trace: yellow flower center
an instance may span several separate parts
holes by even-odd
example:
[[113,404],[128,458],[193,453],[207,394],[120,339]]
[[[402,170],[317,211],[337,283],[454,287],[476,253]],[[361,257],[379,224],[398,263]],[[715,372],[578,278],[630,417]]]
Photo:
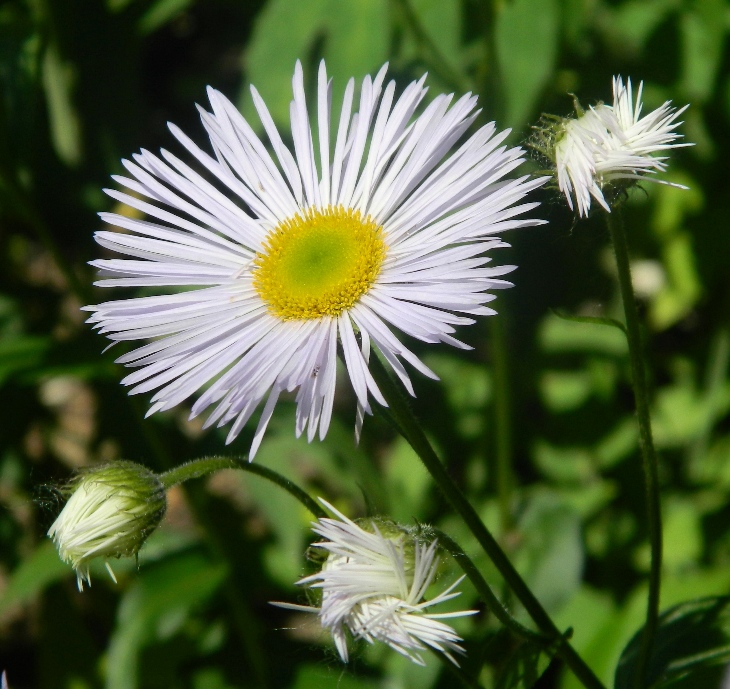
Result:
[[267,305],[272,314],[284,320],[305,320],[337,315],[353,306],[361,296],[369,290],[379,274],[386,252],[382,228],[368,216],[363,218],[360,211],[329,206],[322,209],[309,209],[279,224],[266,238],[263,251],[254,258],[253,286]]

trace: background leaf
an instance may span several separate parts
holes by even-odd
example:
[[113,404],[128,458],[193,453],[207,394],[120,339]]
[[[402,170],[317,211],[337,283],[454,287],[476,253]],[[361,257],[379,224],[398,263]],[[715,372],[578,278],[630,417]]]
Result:
[[[657,689],[664,687],[720,687],[725,675],[725,667],[730,658],[730,597],[719,597],[691,601],[675,606],[661,615],[654,650],[650,659],[648,680],[651,686]],[[629,689],[633,684],[633,675],[641,638],[641,630],[631,641],[623,653],[616,672],[616,689]]]

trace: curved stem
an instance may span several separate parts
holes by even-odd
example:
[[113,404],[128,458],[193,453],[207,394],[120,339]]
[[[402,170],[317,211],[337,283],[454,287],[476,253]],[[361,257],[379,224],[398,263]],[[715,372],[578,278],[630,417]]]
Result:
[[631,276],[627,239],[619,209],[606,215],[607,224],[612,238],[625,317],[637,421],[639,428],[642,463],[644,473],[651,558],[646,620],[637,665],[635,684],[637,688],[644,687],[658,622],[660,597],[662,550],[662,528],[657,456],[653,445],[651,425],[648,387],[642,349],[638,314]]
[[[485,552],[490,558],[538,627],[545,634],[558,640],[564,637],[512,564],[498,543],[449,474],[431,446],[402,392],[393,381],[377,355],[372,360],[371,372],[390,407],[382,409],[385,415],[413,448],[450,504],[462,518]],[[568,665],[581,682],[589,689],[605,689],[600,681],[566,640],[560,644],[557,653]]]
[[434,528],[433,531],[438,541],[452,556],[470,580],[489,609],[501,623],[517,636],[536,643],[541,646],[548,646],[555,640],[550,637],[534,632],[521,624],[513,618],[486,581],[474,563],[457,543],[441,530]]
[[280,486],[296,499],[317,518],[327,517],[325,510],[306,492],[290,480],[274,471],[263,466],[249,462],[245,457],[212,456],[193,460],[168,470],[159,476],[163,486],[167,489],[175,485],[191,479],[198,478],[223,469],[237,469],[258,475]]

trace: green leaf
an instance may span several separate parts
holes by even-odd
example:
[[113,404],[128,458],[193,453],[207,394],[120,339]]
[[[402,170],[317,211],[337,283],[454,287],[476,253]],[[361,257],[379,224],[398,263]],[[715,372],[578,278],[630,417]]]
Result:
[[52,583],[63,578],[69,574],[70,570],[69,566],[60,560],[53,544],[50,540],[44,540],[35,551],[14,570],[10,577],[8,585],[0,599],[0,618],[13,607],[28,603]]
[[609,326],[617,328],[626,335],[626,329],[625,325],[616,319],[604,317],[578,316],[565,313],[559,310],[553,310],[553,312],[558,318],[579,323],[586,323]]
[[691,10],[684,15],[680,23],[683,59],[681,60],[682,70],[680,81],[684,93],[695,102],[704,102],[712,95],[722,57],[727,23],[726,19],[727,5],[725,0],[697,0],[690,5]]
[[54,344],[50,337],[34,336],[27,335],[0,340],[0,385],[8,379],[21,372],[35,370],[42,364]]
[[544,320],[539,333],[539,341],[544,351],[551,353],[574,352],[586,351],[600,353],[605,355],[618,357],[625,356],[628,351],[626,336],[617,328],[606,327],[605,323],[585,322],[576,322],[551,315]]
[[424,502],[428,495],[428,489],[431,484],[431,479],[417,455],[405,439],[399,438],[391,445],[386,462],[386,482],[391,498],[389,502],[392,506],[388,516],[398,522],[410,522],[415,518],[423,518],[424,514]]
[[[295,60],[305,58],[316,34],[324,25],[330,0],[303,0],[293,3],[288,0],[270,0],[257,18],[249,45],[244,58],[247,82],[255,86],[263,98],[274,120],[281,125],[289,120],[289,104],[292,98],[291,82]],[[247,119],[256,127],[259,121],[248,88],[244,87],[239,98],[239,106]]]
[[[462,31],[460,2],[445,2],[441,0],[411,0],[410,5],[423,29],[443,57],[448,63],[449,69],[457,69],[462,60],[460,36]],[[402,50],[404,59],[409,59],[418,55],[418,48],[410,32],[406,32]]]
[[529,689],[535,685],[547,668],[552,658],[540,648],[530,643],[522,643],[508,658],[507,662],[502,666],[494,684],[495,689]]
[[514,0],[503,8],[498,16],[495,31],[496,48],[505,99],[505,113],[503,125],[520,129],[532,115],[540,95],[552,76],[556,61],[560,26],[560,7],[557,0]]
[[76,73],[72,63],[63,60],[55,46],[51,44],[46,50],[43,62],[43,80],[50,123],[51,138],[58,157],[67,165],[73,167],[80,163],[82,155],[82,137],[80,120],[74,104],[74,91],[76,79]]
[[668,13],[677,7],[679,0],[628,0],[617,7],[613,13],[613,29],[616,33],[615,40],[625,50],[638,55],[655,30],[665,19]]
[[522,541],[521,547],[515,559],[518,568],[534,594],[548,611],[556,610],[569,599],[580,586],[584,562],[580,517],[577,512],[551,494],[538,493],[533,495],[519,522],[518,526]]
[[162,561],[142,570],[138,579],[131,585],[121,602],[118,610],[117,623],[108,648],[106,689],[134,689],[137,685],[137,676],[140,651],[151,642],[168,638],[177,632],[194,608],[206,602],[218,588],[227,574],[224,565],[211,562],[198,552],[188,552]]
[[153,2],[140,18],[138,23],[139,29],[142,34],[149,34],[163,26],[177,17],[192,3],[192,0],[159,0]]
[[[333,116],[337,116],[343,92],[350,77],[360,78],[377,70],[386,61],[388,45],[388,16],[386,0],[349,0],[345,3],[335,0],[270,0],[257,18],[249,47],[245,55],[245,68],[249,83],[254,84],[265,101],[272,116],[280,126],[289,122],[289,104],[292,98],[291,83],[295,61],[299,58],[306,66],[314,56],[313,52],[321,40],[321,56],[327,60],[328,75],[333,78]],[[239,98],[239,104],[246,118],[256,127],[259,121],[249,93],[246,87]],[[315,75],[307,74],[307,80]]]
[[[661,615],[655,644],[648,667],[648,682],[652,689],[659,689],[670,686],[676,689],[707,688],[720,687],[725,671],[725,666],[730,660],[730,596],[721,596],[689,601],[675,606]],[[616,689],[631,689],[634,685],[634,672],[641,643],[642,629],[631,640],[623,652],[616,671],[615,682]]]

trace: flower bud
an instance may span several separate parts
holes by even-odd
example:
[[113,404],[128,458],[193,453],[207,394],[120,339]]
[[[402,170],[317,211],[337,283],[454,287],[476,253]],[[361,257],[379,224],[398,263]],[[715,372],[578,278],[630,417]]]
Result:
[[453,653],[464,654],[460,639],[452,627],[440,620],[444,618],[472,615],[477,611],[469,610],[446,613],[431,613],[429,608],[461,595],[455,590],[463,577],[432,597],[427,598],[427,591],[436,578],[439,561],[436,541],[428,538],[428,530],[422,529],[416,534],[390,521],[370,519],[355,523],[321,499],[321,503],[338,518],[322,518],[313,524],[313,531],[324,539],[311,546],[325,555],[320,571],[297,582],[311,588],[317,595],[317,605],[305,606],[280,603],[276,606],[316,613],[322,626],[330,632],[340,657],[346,663],[349,657],[347,637],[372,643],[381,641],[419,665],[425,664],[420,652],[428,648],[439,652],[458,665]]
[[63,492],[69,494],[68,501],[48,532],[58,549],[60,557],[76,570],[78,587],[82,590],[84,581],[90,584],[89,562],[96,557],[103,558],[112,580],[117,581],[106,559],[135,556],[147,538],[162,520],[166,507],[165,490],[158,476],[141,465],[127,461],[117,461],[85,470],[77,476]]
[[657,179],[654,174],[666,170],[666,155],[653,155],[676,147],[693,145],[676,141],[682,136],[674,130],[682,123],[676,120],[689,106],[675,109],[669,100],[653,111],[641,117],[643,82],[634,100],[630,78],[625,84],[621,76],[613,78],[613,101],[611,105],[600,103],[584,111],[575,99],[576,117],[562,118],[544,114],[529,145],[551,161],[560,190],[572,211],[575,207],[581,217],[587,216],[593,199],[609,213],[612,203],[639,181],[650,181],[680,188],[686,187]]

